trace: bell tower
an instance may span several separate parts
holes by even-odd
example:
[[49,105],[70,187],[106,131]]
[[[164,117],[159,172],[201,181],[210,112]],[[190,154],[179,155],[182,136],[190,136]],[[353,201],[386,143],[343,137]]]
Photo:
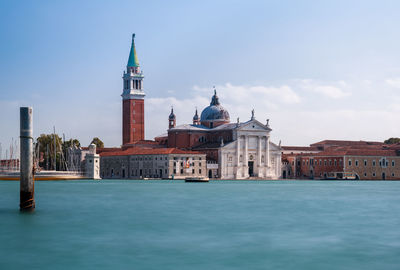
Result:
[[122,113],[123,117],[122,129],[123,145],[133,143],[137,141],[144,140],[144,100],[145,94],[143,88],[143,81],[144,77],[141,71],[135,48],[135,33],[132,36],[132,42],[129,57],[126,71],[123,74],[123,91],[122,95],[123,107]]
[[171,112],[168,118],[169,122],[169,129],[174,128],[176,125],[176,117],[173,111],[173,107],[171,107]]

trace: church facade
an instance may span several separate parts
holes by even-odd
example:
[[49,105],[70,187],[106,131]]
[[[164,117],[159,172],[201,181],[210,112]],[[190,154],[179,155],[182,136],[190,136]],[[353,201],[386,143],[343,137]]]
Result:
[[176,117],[172,109],[168,119],[169,125],[167,141],[168,147],[199,151],[207,154],[207,173],[209,178],[230,179],[277,179],[281,177],[281,148],[270,141],[270,133],[272,130],[269,125],[269,121],[265,124],[256,120],[253,109],[250,120],[241,123],[238,118],[237,123],[231,123],[229,113],[220,103],[215,89],[212,97],[210,105],[203,109],[200,118],[198,115],[197,109],[193,118],[193,123],[176,126]]

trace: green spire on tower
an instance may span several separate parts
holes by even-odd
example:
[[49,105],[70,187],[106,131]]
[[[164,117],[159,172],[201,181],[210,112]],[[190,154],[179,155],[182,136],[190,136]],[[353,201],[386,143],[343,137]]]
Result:
[[135,34],[133,34],[132,37],[132,43],[129,58],[128,62],[127,67],[138,67],[140,66],[139,63],[136,52],[134,40],[135,36]]

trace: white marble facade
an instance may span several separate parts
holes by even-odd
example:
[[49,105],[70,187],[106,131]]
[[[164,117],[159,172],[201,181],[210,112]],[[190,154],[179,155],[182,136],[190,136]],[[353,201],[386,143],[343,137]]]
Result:
[[248,179],[252,178],[257,179],[279,179],[281,176],[281,148],[270,141],[270,135],[271,129],[253,118],[247,122],[238,124],[236,128],[233,131],[233,141],[219,148],[219,164],[220,172],[219,172],[221,179]]

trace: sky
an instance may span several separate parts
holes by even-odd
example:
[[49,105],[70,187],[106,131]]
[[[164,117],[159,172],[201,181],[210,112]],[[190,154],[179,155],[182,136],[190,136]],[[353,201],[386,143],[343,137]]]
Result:
[[400,137],[399,115],[400,111],[400,1],[305,1],[86,1],[0,1],[0,141],[3,151],[19,136],[19,106],[32,106],[34,111],[34,136],[52,132],[54,126],[59,135],[79,139],[83,146],[88,145],[94,137],[99,137],[107,147],[120,146],[122,142],[122,75],[128,60],[132,33],[136,34],[136,50],[144,74],[145,106],[145,135],[148,140],[167,131],[168,115],[172,105],[177,118],[177,124],[191,123],[196,106],[200,111],[209,104],[215,85],[221,103],[229,112],[232,122],[249,120],[253,108],[256,119],[263,123],[270,119],[272,141],[286,145],[307,145],[325,139],[365,140],[382,141],[390,137]]

